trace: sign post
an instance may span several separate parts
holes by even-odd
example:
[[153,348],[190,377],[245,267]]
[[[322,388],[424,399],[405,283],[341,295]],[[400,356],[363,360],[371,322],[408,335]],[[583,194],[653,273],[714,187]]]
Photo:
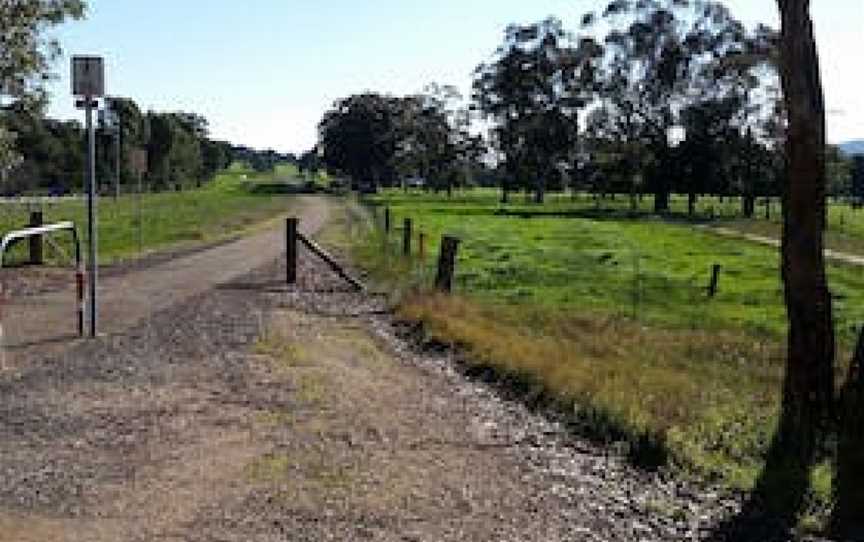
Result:
[[114,189],[114,200],[118,199],[120,194],[121,147],[121,143],[122,131],[119,116],[115,108],[112,98],[106,97],[104,103],[103,109],[99,111],[100,128],[114,139],[115,151],[114,164],[115,168]]
[[97,223],[97,196],[95,166],[95,132],[93,122],[93,110],[98,107],[97,98],[104,95],[104,70],[102,57],[90,56],[73,56],[72,61],[72,94],[83,99],[76,100],[76,107],[85,109],[86,118],[86,128],[88,136],[88,148],[86,164],[86,176],[88,184],[88,249],[89,270],[88,279],[90,319],[89,333],[91,337],[96,337],[98,328],[97,311],[98,254]]

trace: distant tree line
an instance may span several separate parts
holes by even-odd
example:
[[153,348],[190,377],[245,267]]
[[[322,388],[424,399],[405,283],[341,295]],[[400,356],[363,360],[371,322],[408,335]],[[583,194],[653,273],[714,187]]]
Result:
[[[114,129],[97,122],[97,178],[102,188],[106,189],[114,183],[119,146],[120,180],[123,185],[138,183],[132,168],[131,156],[135,149],[147,151],[147,185],[150,190],[180,190],[201,185],[235,160],[244,161],[257,171],[271,171],[277,162],[294,159],[271,150],[260,151],[209,138],[208,119],[195,113],[179,112],[142,112],[136,103],[128,98],[108,98],[108,106],[116,112],[117,125]],[[5,182],[0,190],[6,193],[34,191],[63,193],[82,190],[86,155],[86,133],[79,121],[62,121],[44,117],[41,108],[26,107],[22,104],[13,104],[0,113],[1,125],[16,135],[12,147],[19,158],[7,173]]]
[[[320,155],[328,168],[350,175],[355,185],[394,186],[413,176],[421,177],[431,189],[451,188],[467,183],[500,185],[504,202],[512,191],[531,191],[539,204],[547,191],[581,190],[599,195],[628,194],[634,204],[644,194],[652,194],[656,212],[667,212],[671,193],[688,194],[692,214],[700,195],[741,196],[743,214],[752,216],[757,197],[779,196],[784,185],[786,112],[778,81],[778,32],[764,25],[748,30],[720,2],[677,0],[613,0],[600,13],[585,13],[577,34],[566,29],[555,17],[535,23],[510,25],[491,60],[476,67],[470,106],[464,106],[452,87],[432,85],[419,95],[399,97],[368,92],[339,99],[324,116],[319,126]],[[845,196],[852,194],[852,161],[832,145],[826,151],[830,195]],[[484,139],[474,135],[480,122],[489,129]]]

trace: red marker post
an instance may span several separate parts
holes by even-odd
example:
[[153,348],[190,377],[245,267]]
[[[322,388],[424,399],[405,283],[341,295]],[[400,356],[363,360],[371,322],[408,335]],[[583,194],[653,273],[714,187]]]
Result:
[[5,342],[3,324],[4,304],[5,306],[6,295],[5,284],[0,280],[0,367],[5,367]]
[[79,336],[84,336],[85,315],[86,303],[86,293],[85,278],[86,274],[82,265],[79,264],[75,274],[76,280],[77,309],[78,325],[78,330]]

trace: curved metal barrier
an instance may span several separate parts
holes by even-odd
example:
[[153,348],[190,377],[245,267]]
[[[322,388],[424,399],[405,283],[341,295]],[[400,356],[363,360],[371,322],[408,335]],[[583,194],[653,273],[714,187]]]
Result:
[[[6,234],[0,240],[0,269],[4,268],[6,252],[15,242],[28,238],[59,232],[67,231],[71,232],[75,250],[75,261],[78,311],[78,334],[83,337],[84,327],[84,300],[85,296],[84,285],[84,271],[82,265],[80,240],[76,227],[72,221],[58,223],[13,231]],[[3,305],[6,293],[5,285],[0,279],[0,363],[4,362],[2,356],[4,349],[3,324]]]

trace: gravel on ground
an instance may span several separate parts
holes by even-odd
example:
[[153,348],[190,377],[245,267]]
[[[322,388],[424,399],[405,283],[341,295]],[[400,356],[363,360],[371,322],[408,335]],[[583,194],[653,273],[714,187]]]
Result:
[[[662,473],[638,471],[614,451],[583,442],[548,417],[504,398],[495,388],[465,377],[451,351],[425,351],[401,335],[381,296],[353,292],[321,262],[302,250],[298,284],[286,286],[282,260],[226,280],[146,316],[136,325],[34,360],[15,371],[0,374],[0,541],[282,541],[286,540],[477,541],[573,541],[736,540],[736,534],[714,532],[714,526],[740,508],[740,498]],[[318,205],[315,216],[323,220],[327,207]]]

